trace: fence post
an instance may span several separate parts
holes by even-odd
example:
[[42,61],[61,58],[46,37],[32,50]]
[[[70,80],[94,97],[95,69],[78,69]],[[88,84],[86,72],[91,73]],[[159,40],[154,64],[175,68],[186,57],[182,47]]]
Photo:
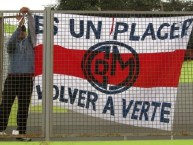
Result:
[[4,36],[3,31],[4,33],[3,28],[3,16],[1,12],[0,15],[0,101],[1,103],[2,93],[2,87],[3,81],[2,76],[3,78],[3,34]]
[[44,11],[44,19],[43,46],[43,83],[42,87],[43,103],[43,132],[45,136],[45,140],[48,141],[50,140],[50,136],[52,131],[52,108],[53,100],[52,102],[53,90],[53,51],[53,26],[53,20],[52,22],[53,18],[51,16],[51,9],[50,7],[46,7]]

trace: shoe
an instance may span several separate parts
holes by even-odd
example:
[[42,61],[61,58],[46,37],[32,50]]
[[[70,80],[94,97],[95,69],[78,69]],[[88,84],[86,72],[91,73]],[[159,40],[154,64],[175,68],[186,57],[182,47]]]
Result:
[[4,132],[0,132],[0,135],[8,135]]
[[19,135],[19,131],[17,130],[13,130],[12,133],[12,135]]
[[[16,140],[19,141],[24,141],[28,142],[32,140],[31,138],[23,137],[17,137]],[[13,129],[12,134],[18,136],[16,135],[20,135],[19,131],[18,130],[14,130]]]
[[19,137],[15,139],[18,141],[24,141],[28,142],[32,140],[31,138]]

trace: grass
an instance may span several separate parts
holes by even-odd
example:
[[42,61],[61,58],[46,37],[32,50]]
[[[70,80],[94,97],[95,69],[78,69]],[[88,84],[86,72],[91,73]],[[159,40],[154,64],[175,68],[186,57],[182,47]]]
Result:
[[185,61],[183,64],[181,72],[180,81],[182,83],[188,83],[193,82],[193,61]]
[[4,24],[4,29],[5,33],[13,33],[16,29],[17,26],[16,25],[12,25],[5,23]]
[[[18,106],[17,99],[16,99],[12,107],[12,108],[8,124],[8,126],[15,126],[17,125],[16,120]],[[42,113],[43,109],[42,111],[42,106],[38,105],[40,106],[30,106],[30,110],[29,113]],[[64,107],[61,107],[53,106],[53,113],[64,113],[68,112],[68,110],[63,108]]]
[[47,141],[41,142],[1,142],[1,145],[9,145],[14,143],[14,145],[83,145],[87,144],[92,145],[120,145],[118,144],[125,145],[164,145],[191,145],[193,144],[193,140],[143,140],[139,141],[135,140],[136,141],[61,141],[53,142],[55,141],[45,142]]

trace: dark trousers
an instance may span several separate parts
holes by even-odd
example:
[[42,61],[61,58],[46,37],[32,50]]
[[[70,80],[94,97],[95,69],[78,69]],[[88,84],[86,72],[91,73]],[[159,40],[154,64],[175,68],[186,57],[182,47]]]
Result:
[[26,133],[27,120],[28,116],[28,112],[31,98],[33,87],[33,78],[32,76],[22,75],[8,75],[8,76],[5,81],[1,105],[0,106],[0,131],[2,131],[6,130],[8,123],[9,118],[12,106],[16,97],[18,98],[18,102],[17,119],[17,129],[21,135]]

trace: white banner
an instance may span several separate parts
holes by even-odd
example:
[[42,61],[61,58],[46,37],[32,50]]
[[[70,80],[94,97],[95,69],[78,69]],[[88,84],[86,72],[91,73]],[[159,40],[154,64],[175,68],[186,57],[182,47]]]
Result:
[[[63,14],[55,14],[54,39],[54,70],[53,99],[54,105],[59,106],[78,112],[123,124],[167,130],[171,130],[174,116],[174,107],[176,99],[178,83],[184,55],[192,28],[192,17],[189,16],[179,17],[143,18],[116,18]],[[41,29],[42,17],[37,15],[36,25],[38,29],[38,42],[36,50],[36,71],[34,96],[32,105],[40,104],[42,97],[42,83],[41,79],[42,70],[40,63],[42,59],[42,33]]]

